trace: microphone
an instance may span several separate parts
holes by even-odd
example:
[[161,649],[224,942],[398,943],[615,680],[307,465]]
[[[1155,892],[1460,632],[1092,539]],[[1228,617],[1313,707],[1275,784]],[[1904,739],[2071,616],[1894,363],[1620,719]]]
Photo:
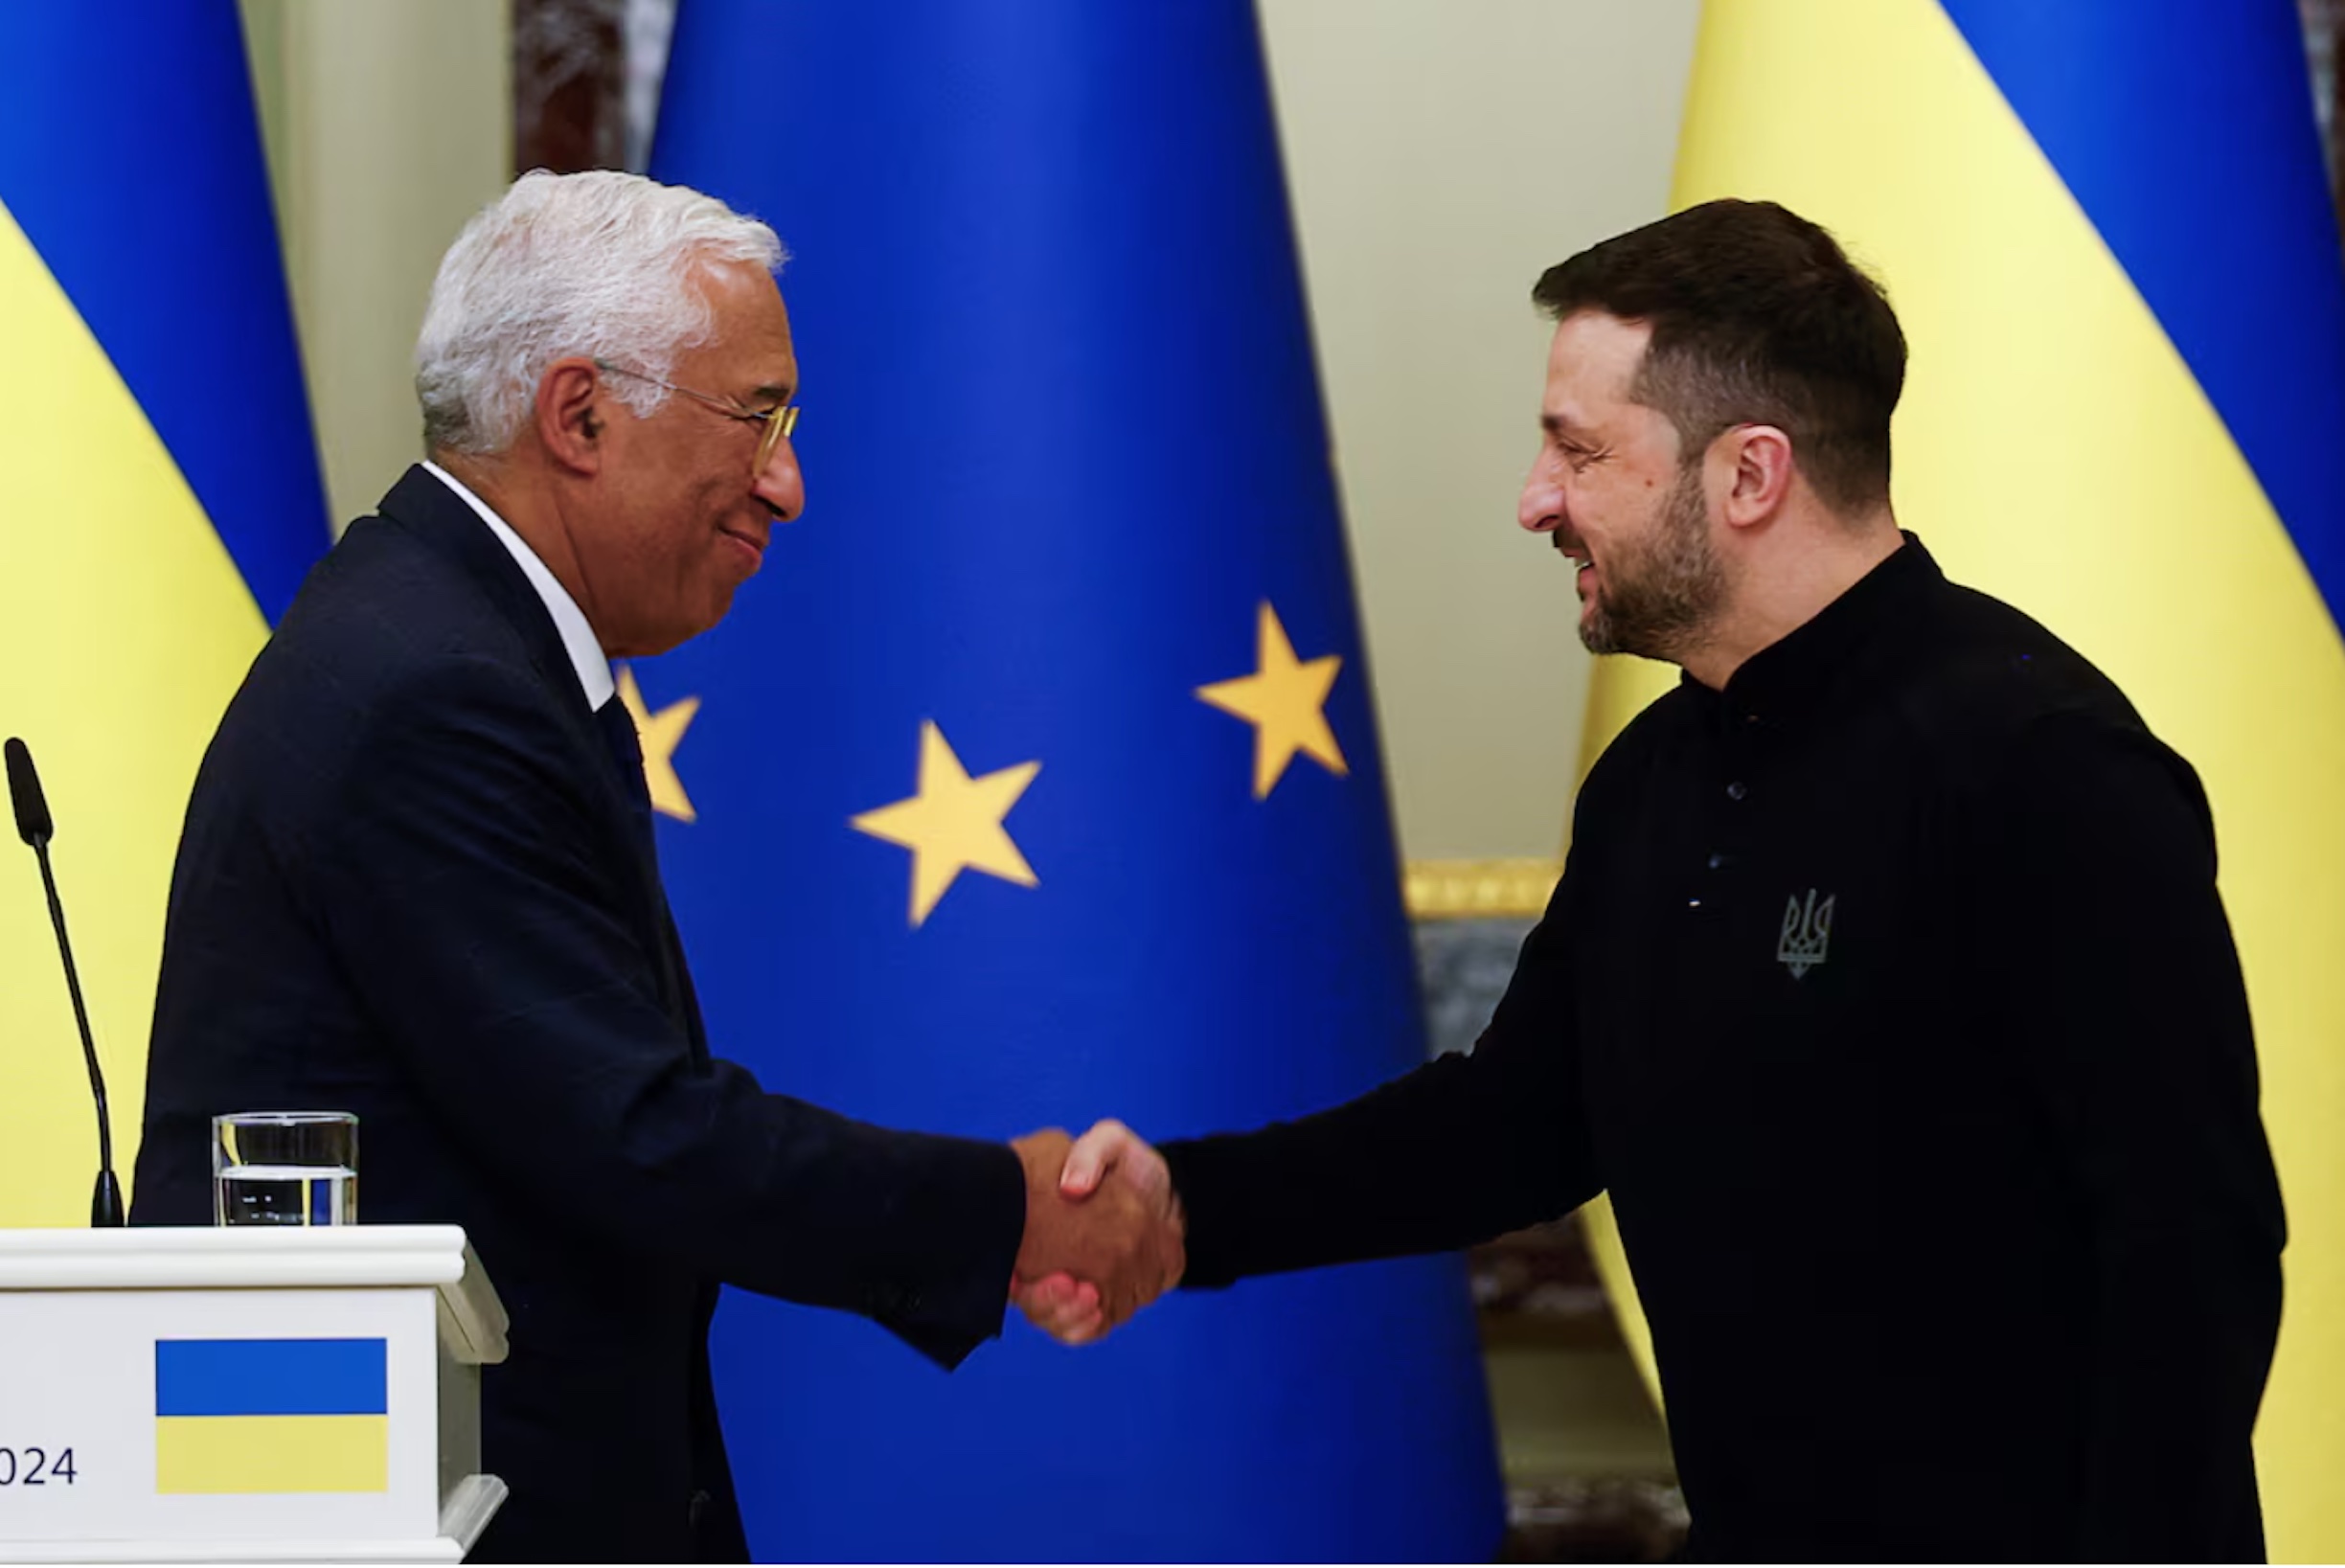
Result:
[[10,738],[5,743],[5,766],[16,827],[25,843],[34,849],[38,860],[86,1063],[97,1112],[101,1168],[92,1198],[92,1227],[118,1227],[126,1223],[122,1193],[112,1164],[110,1124],[105,1089],[91,1033],[48,852],[56,829],[28,748],[20,739]]
[[54,836],[54,824],[28,749],[20,739],[11,739],[5,745],[5,762],[12,806],[19,833],[28,845],[42,851]]

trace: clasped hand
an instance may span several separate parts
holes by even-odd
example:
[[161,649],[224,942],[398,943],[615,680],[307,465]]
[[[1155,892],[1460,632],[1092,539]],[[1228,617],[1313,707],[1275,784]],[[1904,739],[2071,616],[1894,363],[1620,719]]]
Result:
[[1101,1122],[1077,1142],[1060,1129],[1045,1129],[1012,1142],[1026,1170],[1027,1217],[1011,1296],[1035,1325],[1066,1344],[1082,1344],[1101,1337],[1178,1283],[1185,1265],[1183,1216],[1164,1158],[1119,1122]]

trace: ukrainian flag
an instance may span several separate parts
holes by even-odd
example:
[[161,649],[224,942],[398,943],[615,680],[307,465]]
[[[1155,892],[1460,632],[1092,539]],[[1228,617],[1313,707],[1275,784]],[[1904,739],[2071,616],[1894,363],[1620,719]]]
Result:
[[156,1491],[167,1494],[376,1492],[388,1490],[387,1347],[385,1339],[161,1340],[155,1345]]
[[[2121,683],[2154,729],[2198,767],[2218,819],[2222,888],[2246,973],[2263,1066],[2263,1106],[2289,1213],[2286,1320],[2257,1438],[2267,1536],[2275,1560],[2345,1558],[2345,1494],[2334,1482],[2345,1423],[2345,1169],[2335,1149],[2345,1080],[2345,500],[2333,457],[2345,423],[2345,273],[2322,167],[2296,8],[2285,0],[1722,0],[1708,7],[1699,35],[1673,197],[1683,206],[1724,195],[1775,199],[1830,228],[1885,281],[1912,345],[1908,389],[1895,427],[1897,510],[1951,575],[2041,619]],[[1672,672],[1610,660],[1597,678],[1585,748],[1591,760]],[[1976,1249],[1975,1238],[1947,1237],[1949,1255]]]
[[[235,0],[155,0],[131,11],[106,5],[28,5],[0,9],[0,734],[22,736],[36,757],[60,829],[55,854],[119,1129],[135,1129],[169,878],[193,774],[220,713],[329,532]],[[0,865],[0,947],[11,964],[0,1001],[0,1225],[85,1223],[95,1151],[87,1087],[34,859],[11,836]]]

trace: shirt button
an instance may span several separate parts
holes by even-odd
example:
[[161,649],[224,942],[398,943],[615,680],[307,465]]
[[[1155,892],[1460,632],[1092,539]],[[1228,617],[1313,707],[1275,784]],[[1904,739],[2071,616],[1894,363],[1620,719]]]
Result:
[[1715,871],[1720,869],[1726,862],[1726,856],[1721,852],[1713,852],[1707,856],[1706,868]]
[[1742,801],[1748,793],[1746,785],[1743,782],[1738,780],[1729,783],[1726,787],[1726,793],[1731,800],[1738,802]]

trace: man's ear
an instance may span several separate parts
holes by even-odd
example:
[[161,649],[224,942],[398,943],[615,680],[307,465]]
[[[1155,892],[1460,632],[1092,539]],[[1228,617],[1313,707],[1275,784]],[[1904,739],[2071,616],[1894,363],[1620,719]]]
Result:
[[1729,527],[1746,528],[1770,520],[1782,508],[1790,490],[1795,470],[1792,443],[1787,432],[1773,425],[1752,424],[1733,427],[1720,439],[1719,454],[1727,466],[1722,511]]
[[604,458],[602,439],[608,420],[601,406],[604,389],[591,359],[577,355],[556,361],[539,380],[534,409],[535,433],[542,447],[557,466],[581,475],[598,473]]

